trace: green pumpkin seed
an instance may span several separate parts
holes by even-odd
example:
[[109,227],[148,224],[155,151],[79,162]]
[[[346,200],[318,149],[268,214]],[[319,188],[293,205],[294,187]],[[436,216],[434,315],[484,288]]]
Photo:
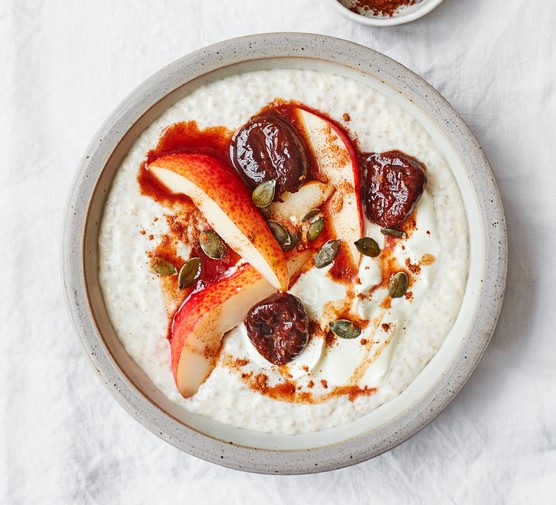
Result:
[[338,254],[340,250],[341,240],[329,240],[323,245],[315,257],[314,262],[316,268],[323,268],[327,266],[332,263]]
[[358,325],[351,321],[346,319],[338,319],[329,325],[329,329],[337,336],[341,338],[348,339],[352,339],[358,337],[361,333],[361,329]]
[[193,257],[186,261],[181,268],[178,275],[178,285],[180,290],[181,290],[189,286],[193,283],[199,272],[200,260],[198,257]]
[[380,230],[382,234],[395,238],[405,238],[406,236],[405,232],[401,230],[390,228],[383,228]]
[[203,251],[209,258],[214,259],[219,259],[223,258],[226,254],[227,250],[225,243],[220,236],[211,230],[202,231],[199,237],[199,242],[200,246]]
[[272,180],[266,181],[258,185],[255,189],[252,194],[252,201],[257,207],[262,208],[269,206],[273,200],[275,195],[276,180]]
[[407,291],[409,282],[408,275],[404,272],[399,272],[391,276],[388,289],[389,295],[393,298],[399,298],[404,296]]
[[291,243],[288,245],[282,246],[283,251],[287,252],[293,250],[295,247],[299,242],[301,238],[301,233],[297,231],[293,232],[290,232],[289,235]]
[[309,241],[313,241],[317,239],[320,235],[324,229],[325,223],[325,221],[323,217],[322,217],[312,223],[311,224],[308,230],[307,237]]
[[374,257],[378,256],[380,253],[380,248],[377,242],[373,239],[369,237],[363,237],[354,243],[359,252],[365,256]]
[[279,244],[283,248],[291,245],[292,241],[291,237],[288,231],[279,223],[275,221],[269,220],[267,223],[272,233]]
[[171,276],[177,274],[177,270],[175,266],[169,261],[161,257],[153,257],[150,262],[150,267],[153,272],[159,276]]
[[310,221],[315,217],[319,215],[321,211],[320,210],[319,208],[315,208],[311,210],[302,218],[302,222],[306,222]]

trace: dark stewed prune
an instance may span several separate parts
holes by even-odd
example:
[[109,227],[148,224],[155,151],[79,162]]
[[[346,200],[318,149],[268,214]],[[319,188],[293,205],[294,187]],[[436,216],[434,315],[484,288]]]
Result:
[[306,347],[308,340],[309,321],[303,303],[296,297],[287,293],[275,293],[257,304],[251,308],[245,320],[248,336],[260,354],[270,362],[276,365],[285,365],[299,355]]
[[402,224],[412,212],[423,192],[426,181],[425,165],[417,160],[399,151],[389,151],[391,152],[367,154],[362,157],[361,164],[364,174],[365,185],[363,189],[363,197],[368,218],[375,223],[386,228],[395,228]]
[[252,118],[234,134],[230,146],[230,157],[234,167],[244,182],[251,191],[264,181],[276,180],[276,194],[280,195],[284,191],[296,192],[301,184],[307,179],[308,168],[307,153],[304,143],[295,128],[284,120],[270,113],[266,113]]

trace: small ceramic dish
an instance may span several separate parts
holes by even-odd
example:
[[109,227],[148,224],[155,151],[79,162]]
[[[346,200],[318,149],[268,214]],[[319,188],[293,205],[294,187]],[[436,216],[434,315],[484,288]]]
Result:
[[349,7],[351,0],[329,0],[340,13],[349,19],[364,24],[372,26],[391,26],[403,24],[419,19],[429,13],[439,5],[444,0],[423,0],[412,6],[402,7],[392,16],[383,16],[373,15],[371,12],[362,14],[352,11]]
[[[65,293],[74,325],[86,353],[102,381],[117,401],[136,419],[159,437],[194,456],[232,468],[255,472],[278,474],[310,473],[344,467],[379,455],[404,441],[421,429],[445,408],[469,378],[486,348],[494,330],[502,302],[505,285],[507,249],[505,223],[501,201],[491,169],[475,138],[451,106],[425,81],[398,63],[371,49],[339,39],[310,34],[275,33],[256,35],[222,42],[193,53],[162,69],[127,97],[102,126],[85,152],[71,189],[63,237],[62,258]],[[179,407],[158,390],[125,350],[110,321],[99,284],[99,229],[106,197],[119,166],[137,137],[169,107],[201,86],[238,73],[270,69],[308,69],[344,76],[373,87],[409,112],[429,133],[448,162],[461,192],[469,227],[470,267],[466,290],[460,312],[452,330],[438,352],[407,389],[397,397],[357,420],[333,429],[298,435],[254,432],[224,425]]]

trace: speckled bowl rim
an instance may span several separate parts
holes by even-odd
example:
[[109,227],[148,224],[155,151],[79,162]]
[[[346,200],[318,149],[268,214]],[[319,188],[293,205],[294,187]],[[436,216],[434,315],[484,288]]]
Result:
[[349,19],[369,26],[375,26],[379,27],[384,26],[394,26],[408,23],[414,21],[423,17],[440,5],[445,0],[424,0],[421,5],[416,6],[411,12],[393,17],[386,17],[382,18],[378,17],[368,16],[356,13],[350,10],[339,2],[339,0],[329,0],[342,15]]
[[[224,41],[192,53],[167,66],[148,79],[126,98],[101,127],[86,150],[71,187],[63,231],[62,268],[64,289],[71,318],[84,350],[105,386],[129,414],[155,434],[176,447],[197,457],[231,468],[259,473],[280,474],[312,473],[345,467],[374,457],[405,441],[429,423],[450,403],[471,375],[483,354],[494,331],[503,300],[507,263],[507,241],[503,207],[492,171],[479,145],[464,122],[444,98],[421,78],[397,62],[369,48],[347,41],[321,35],[297,33],[273,33],[255,35]],[[435,386],[405,413],[373,432],[330,446],[290,451],[256,449],[223,442],[189,428],[148,399],[129,379],[111,354],[96,326],[85,276],[85,234],[91,232],[87,222],[91,203],[105,166],[119,143],[135,122],[174,90],[193,79],[230,65],[263,59],[296,57],[334,63],[396,83],[396,87],[440,124],[461,155],[477,193],[484,223],[485,265],[488,265],[471,333],[464,346]]]

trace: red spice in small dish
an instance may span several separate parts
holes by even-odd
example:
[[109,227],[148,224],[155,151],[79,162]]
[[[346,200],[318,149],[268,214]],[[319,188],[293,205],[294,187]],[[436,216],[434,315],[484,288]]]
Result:
[[371,14],[377,16],[384,16],[391,17],[395,15],[399,8],[411,6],[421,2],[423,0],[355,0],[350,10],[359,14]]

